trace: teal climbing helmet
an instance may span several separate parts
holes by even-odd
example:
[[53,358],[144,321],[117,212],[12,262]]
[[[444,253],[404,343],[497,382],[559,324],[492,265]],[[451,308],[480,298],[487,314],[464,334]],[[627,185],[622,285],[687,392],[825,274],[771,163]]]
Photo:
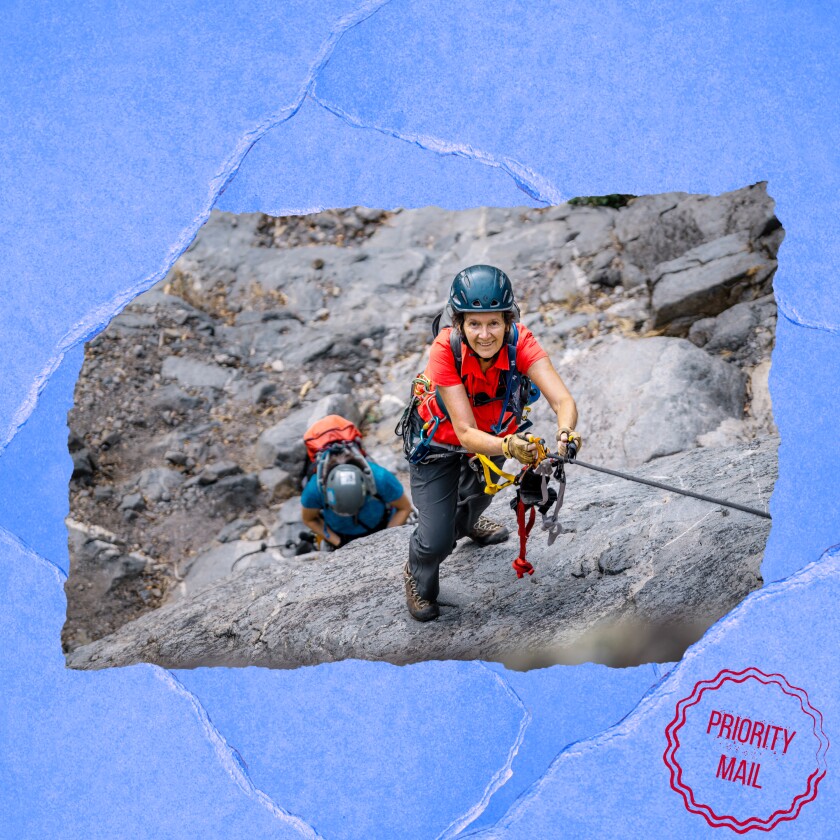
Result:
[[450,290],[449,305],[453,312],[488,311],[515,311],[516,307],[511,281],[503,271],[493,266],[480,264],[468,267],[459,272],[454,279]]

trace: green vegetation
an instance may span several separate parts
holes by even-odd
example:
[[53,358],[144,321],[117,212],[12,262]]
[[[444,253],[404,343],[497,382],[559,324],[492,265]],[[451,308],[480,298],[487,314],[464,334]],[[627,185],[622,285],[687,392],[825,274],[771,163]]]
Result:
[[568,204],[575,206],[608,207],[616,209],[626,206],[629,202],[638,197],[630,194],[610,194],[601,196],[586,196],[576,197],[569,200]]

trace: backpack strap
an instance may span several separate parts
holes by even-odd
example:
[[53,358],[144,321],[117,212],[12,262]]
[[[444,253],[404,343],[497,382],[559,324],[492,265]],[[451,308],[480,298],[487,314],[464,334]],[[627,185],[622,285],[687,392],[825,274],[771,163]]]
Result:
[[[516,366],[516,350],[519,336],[517,324],[515,322],[513,325],[511,340],[507,344],[509,367],[506,378],[506,389],[501,411],[497,422],[492,428],[493,433],[497,435],[501,432],[504,425],[504,417],[507,411],[515,386],[516,392],[518,395],[521,379],[521,375]],[[517,420],[521,419],[517,416]]]
[[450,347],[458,376],[462,377],[461,371],[462,363],[462,341],[460,333],[453,327],[450,332]]

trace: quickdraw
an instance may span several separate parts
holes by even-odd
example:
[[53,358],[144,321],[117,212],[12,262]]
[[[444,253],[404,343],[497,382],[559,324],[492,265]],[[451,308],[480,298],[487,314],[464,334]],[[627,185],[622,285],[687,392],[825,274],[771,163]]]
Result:
[[[518,557],[513,561],[512,566],[518,578],[534,574],[534,568],[527,558],[527,540],[534,526],[537,510],[542,516],[542,529],[549,532],[549,545],[553,543],[557,535],[563,531],[559,523],[559,514],[565,492],[565,476],[562,459],[555,460],[549,451],[543,439],[528,434],[528,440],[536,445],[537,450],[535,463],[524,466],[514,482],[517,487],[516,495],[511,501],[511,507],[516,513],[520,546]],[[549,481],[552,476],[558,480],[559,492],[549,485]],[[548,513],[553,504],[554,509],[550,517]],[[530,513],[526,522],[526,509]]]

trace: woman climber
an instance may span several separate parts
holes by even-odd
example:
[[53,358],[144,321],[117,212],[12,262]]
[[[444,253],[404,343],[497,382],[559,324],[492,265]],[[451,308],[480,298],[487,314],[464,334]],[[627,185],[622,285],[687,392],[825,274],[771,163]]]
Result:
[[475,265],[462,270],[453,280],[448,305],[453,327],[442,328],[433,342],[426,371],[415,380],[413,399],[401,423],[410,469],[411,498],[420,518],[410,540],[409,557],[404,567],[406,601],[410,614],[420,622],[438,618],[439,565],[454,549],[456,541],[465,535],[481,546],[506,541],[509,530],[482,515],[493,498],[483,492],[482,478],[472,455],[485,455],[500,469],[508,457],[527,465],[537,460],[537,446],[517,431],[526,404],[541,392],[557,416],[557,453],[563,457],[570,440],[580,447],[580,437],[574,430],[578,418],[575,402],[547,355],[528,328],[515,322],[518,312],[509,278],[501,269],[486,265]]

